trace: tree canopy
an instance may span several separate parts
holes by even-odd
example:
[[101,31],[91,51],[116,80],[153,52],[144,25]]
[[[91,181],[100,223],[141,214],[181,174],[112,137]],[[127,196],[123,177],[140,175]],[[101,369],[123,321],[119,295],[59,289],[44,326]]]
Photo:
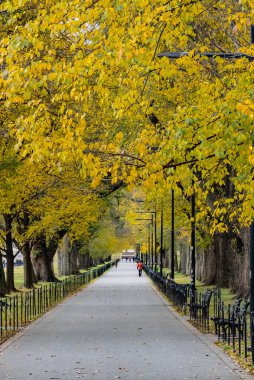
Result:
[[[137,1],[34,1],[2,1],[0,5],[1,41],[0,57],[1,71],[1,127],[3,139],[12,139],[16,161],[43,163],[47,172],[57,175],[70,163],[75,164],[82,178],[94,189],[104,183],[115,185],[126,183],[131,190],[138,183],[145,188],[180,188],[186,197],[196,191],[201,217],[212,220],[211,231],[227,229],[226,217],[238,226],[248,225],[253,217],[253,93],[253,62],[244,58],[236,60],[210,59],[193,54],[199,52],[242,52],[254,56],[254,48],[249,42],[249,29],[254,17],[253,1],[201,1],[195,0],[173,1],[158,0],[151,2],[147,0]],[[157,55],[164,51],[189,51],[188,55],[176,61]],[[220,190],[225,186],[229,189],[226,193]]]

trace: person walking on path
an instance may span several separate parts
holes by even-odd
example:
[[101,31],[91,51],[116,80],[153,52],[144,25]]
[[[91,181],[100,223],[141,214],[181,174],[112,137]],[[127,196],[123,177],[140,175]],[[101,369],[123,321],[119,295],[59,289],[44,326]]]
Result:
[[137,264],[137,268],[139,273],[139,277],[143,276],[142,275],[143,264],[142,261],[139,261]]

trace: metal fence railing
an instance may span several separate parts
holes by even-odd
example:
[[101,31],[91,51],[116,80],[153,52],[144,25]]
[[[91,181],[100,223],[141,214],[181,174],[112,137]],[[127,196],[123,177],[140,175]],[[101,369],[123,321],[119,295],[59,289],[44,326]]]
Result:
[[46,284],[27,291],[4,297],[0,299],[0,342],[4,340],[30,322],[34,320],[59,303],[68,296],[74,293],[84,285],[88,283],[95,278],[100,276],[114,264],[114,262],[109,262],[99,267],[91,269],[79,275],[69,277],[60,282]]
[[249,304],[248,300],[236,299],[232,305],[223,303],[221,296],[221,290],[217,288],[209,289],[202,293],[196,290],[192,290],[190,285],[184,284],[179,284],[161,275],[144,264],[144,270],[156,285],[167,297],[180,312],[184,312],[195,326],[204,332],[212,332],[216,334],[219,341],[223,342],[228,346],[232,347],[233,351],[247,360],[253,357],[253,353],[254,347],[251,347],[251,331],[254,327],[254,317],[249,310]]

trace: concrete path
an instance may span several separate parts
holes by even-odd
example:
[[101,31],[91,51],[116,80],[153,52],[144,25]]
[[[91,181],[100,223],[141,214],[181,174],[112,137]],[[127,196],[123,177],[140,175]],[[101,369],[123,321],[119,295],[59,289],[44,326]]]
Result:
[[166,304],[154,290],[149,279],[145,276],[138,278],[135,264],[122,262],[86,288],[81,292],[50,312],[27,328],[12,340],[0,347],[0,379],[31,380],[48,380],[59,379],[63,380],[86,379],[93,380],[116,379],[143,380],[194,379],[220,379],[224,380],[253,379],[253,377],[246,375],[212,344],[193,329],[186,326],[175,314],[171,312]]

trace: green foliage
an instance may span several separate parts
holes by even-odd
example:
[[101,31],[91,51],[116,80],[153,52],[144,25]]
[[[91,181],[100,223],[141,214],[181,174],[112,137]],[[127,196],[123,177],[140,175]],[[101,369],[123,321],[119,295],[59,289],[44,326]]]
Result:
[[[253,63],[243,59],[226,61],[220,58],[208,59],[194,53],[210,51],[239,51],[254,55],[254,48],[247,42],[249,26],[253,21],[253,1],[234,2],[227,0],[216,1],[154,1],[114,2],[107,0],[102,3],[90,0],[85,2],[79,0],[36,2],[29,8],[27,1],[12,2],[5,0],[0,4],[1,44],[0,54],[1,124],[1,139],[11,154],[10,167],[5,163],[3,151],[0,169],[8,172],[9,194],[1,187],[1,210],[20,212],[25,207],[32,216],[32,224],[26,232],[29,238],[42,229],[51,235],[55,230],[65,227],[72,230],[73,237],[79,238],[100,215],[95,210],[93,196],[106,188],[126,184],[130,190],[141,184],[146,194],[180,188],[179,197],[184,203],[194,191],[198,199],[197,222],[207,226],[210,233],[227,231],[231,223],[236,230],[249,224],[254,216],[253,180],[252,169],[254,160],[253,141]],[[159,51],[185,50],[191,53],[176,61],[157,57]],[[13,169],[12,162],[21,162],[21,168]],[[78,195],[79,190],[87,197],[84,203]],[[17,171],[14,180],[9,174]],[[80,213],[89,217],[81,219]]]

